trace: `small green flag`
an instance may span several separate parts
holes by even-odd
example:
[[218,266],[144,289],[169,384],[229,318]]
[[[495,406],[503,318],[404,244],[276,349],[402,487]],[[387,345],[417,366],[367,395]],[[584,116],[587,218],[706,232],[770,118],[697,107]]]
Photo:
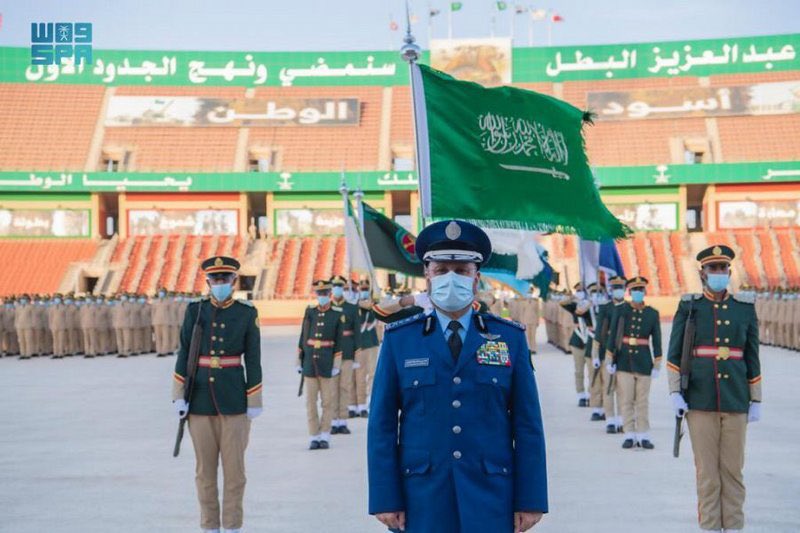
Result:
[[502,1],[498,1],[497,0],[496,5],[498,11],[502,11],[506,10],[508,6],[506,2]]
[[425,217],[473,220],[485,227],[524,229],[576,233],[588,240],[623,237],[631,232],[602,203],[583,147],[582,126],[591,119],[588,114],[556,98],[513,87],[486,88],[476,83],[457,80],[426,65],[412,64],[412,81],[422,210]]
[[450,8],[452,12],[459,11],[463,7],[463,3],[461,2],[452,2],[451,1]]

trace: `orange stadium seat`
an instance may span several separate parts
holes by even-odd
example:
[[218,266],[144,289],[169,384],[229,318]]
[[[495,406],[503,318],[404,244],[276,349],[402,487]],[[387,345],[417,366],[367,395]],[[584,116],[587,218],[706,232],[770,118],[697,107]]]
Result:
[[756,250],[753,234],[751,230],[743,230],[734,233],[735,239],[741,251],[740,257],[745,268],[745,272],[748,280],[747,283],[755,287],[763,287],[762,279],[759,273],[757,262],[759,255]]
[[346,242],[344,237],[337,237],[336,239],[332,272],[332,275],[344,275],[345,262],[346,256]]
[[0,241],[0,254],[4,261],[3,274],[0,278],[0,296],[6,296],[25,293],[32,294],[51,294],[57,291],[71,263],[90,260],[97,251],[98,242],[90,239],[37,239],[23,240],[9,239]]
[[792,251],[796,249],[792,241],[791,231],[786,229],[777,229],[776,236],[778,241],[783,270],[785,272],[788,285],[793,286],[800,286],[800,272]]
[[683,258],[685,257],[684,246],[681,233],[676,231],[669,233],[670,256],[673,258],[674,265],[679,286],[679,292],[683,293],[688,291],[687,282],[684,275],[683,266]]
[[85,85],[48,85],[4,83],[0,87],[0,100],[3,109],[0,115],[0,168],[4,171],[80,171],[84,170],[101,107],[105,88],[101,86]]
[[647,234],[653,254],[658,274],[658,278],[659,294],[664,295],[673,294],[675,290],[670,275],[670,268],[668,256],[668,241],[665,237],[665,232],[654,231]]
[[168,239],[168,243],[166,251],[165,250],[164,264],[156,284],[156,289],[164,287],[169,290],[174,290],[174,286],[170,286],[170,280],[173,274],[175,266],[175,254],[177,249],[180,236],[176,235],[171,235],[167,237]]
[[627,277],[631,277],[635,276],[638,270],[635,264],[635,261],[632,254],[632,244],[630,239],[625,239],[616,242],[616,244],[625,273]]
[[276,297],[283,298],[287,297],[291,291],[291,286],[293,274],[295,255],[296,249],[298,245],[298,239],[294,238],[289,238],[286,242],[280,265],[278,267],[278,274],[275,292]]
[[637,266],[637,274],[642,276],[650,280],[654,279],[647,259],[646,244],[646,237],[642,232],[634,234],[633,239],[633,245]]
[[756,256],[761,260],[767,280],[767,286],[777,286],[782,285],[781,275],[779,271],[778,266],[775,261],[775,251],[772,243],[771,236],[772,230],[759,229],[755,232],[761,247],[761,253]]

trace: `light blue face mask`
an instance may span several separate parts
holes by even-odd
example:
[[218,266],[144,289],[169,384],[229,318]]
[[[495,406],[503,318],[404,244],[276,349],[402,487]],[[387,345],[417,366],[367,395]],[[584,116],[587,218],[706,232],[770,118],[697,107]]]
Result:
[[474,298],[473,286],[474,284],[474,278],[469,276],[463,276],[451,271],[446,274],[435,276],[431,279],[431,290],[430,297],[434,304],[445,311],[454,312],[463,309],[471,304]]
[[121,302],[126,302],[128,298],[126,297],[128,296],[123,296],[119,298]]
[[162,291],[158,293],[159,298],[163,298],[165,297],[165,293]]
[[638,290],[633,290],[629,293],[631,294],[631,298],[634,303],[643,303],[645,295],[644,291]]
[[332,289],[332,293],[333,297],[337,299],[341,298],[344,294],[344,287],[340,286],[333,286]]
[[365,300],[370,298],[370,291],[361,291],[360,294],[360,298]]
[[61,303],[61,299],[60,298],[56,298],[55,300],[54,298],[54,304],[59,304]]
[[578,300],[584,300],[586,296],[585,292],[583,291],[577,291],[575,294],[575,295]]
[[624,288],[616,288],[612,289],[612,297],[617,300],[621,300],[624,298],[625,290]]
[[709,273],[707,276],[707,285],[710,290],[714,292],[720,292],[726,289],[728,285],[729,281],[729,274],[716,274]]
[[211,292],[213,296],[217,301],[221,302],[227,300],[231,296],[232,292],[232,283],[226,283],[224,284],[219,284],[211,285]]
[[317,296],[317,301],[320,307],[324,307],[328,305],[329,304],[331,300],[330,296]]

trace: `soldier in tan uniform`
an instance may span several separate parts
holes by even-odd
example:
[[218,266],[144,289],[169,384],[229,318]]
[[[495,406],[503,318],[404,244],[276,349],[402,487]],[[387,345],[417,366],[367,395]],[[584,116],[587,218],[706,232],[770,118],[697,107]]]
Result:
[[57,359],[63,358],[67,353],[67,338],[66,307],[62,300],[62,295],[56,294],[52,305],[47,309],[48,315],[48,323],[49,329],[53,337],[53,353],[52,358]]
[[138,310],[138,331],[137,336],[139,344],[139,354],[151,354],[153,350],[152,318],[151,314],[152,310],[145,295],[139,295],[137,302]]
[[83,348],[82,335],[80,327],[80,308],[83,304],[80,298],[72,299],[65,300],[66,321],[67,335],[67,355],[71,356],[80,354],[84,352]]
[[20,347],[20,359],[28,359],[32,357],[34,344],[31,311],[32,306],[29,295],[23,294],[16,302],[14,320],[14,326]]
[[95,315],[94,310],[94,302],[92,296],[88,295],[83,301],[79,309],[79,323],[83,348],[85,358],[93,358],[96,354],[96,348],[93,343],[92,332],[94,328]]
[[130,356],[130,342],[126,342],[125,333],[127,325],[127,313],[124,305],[127,301],[127,295],[123,293],[116,298],[112,307],[112,325],[115,335],[118,357],[124,358]]
[[1,338],[3,354],[7,356],[19,355],[19,345],[15,325],[15,298],[5,298],[0,319],[3,325],[2,332],[2,338]]
[[792,303],[792,338],[791,349],[796,350],[794,351],[800,350],[800,295],[795,287]]
[[519,300],[522,305],[522,311],[519,322],[526,325],[526,333],[529,349],[532,354],[537,352],[536,347],[536,334],[540,320],[540,302],[532,293],[526,298],[522,298]]
[[170,310],[171,302],[167,298],[166,292],[163,288],[158,290],[157,297],[151,304],[151,319],[155,343],[155,350],[157,357],[165,357],[171,352],[169,344]]
[[33,339],[32,343],[33,353],[34,357],[43,356],[46,352],[46,337],[48,330],[46,309],[44,305],[44,301],[40,295],[33,296],[33,304],[30,311],[31,322],[33,331]]
[[49,295],[45,295],[42,300],[42,315],[44,328],[43,345],[43,354],[52,355],[53,353],[53,337],[49,325],[48,310],[53,304],[53,300]]
[[110,340],[112,338],[110,329],[111,321],[111,312],[110,307],[104,296],[98,295],[95,299],[94,311],[96,315],[95,318],[95,333],[96,338],[95,342],[99,356],[107,355],[113,352]]

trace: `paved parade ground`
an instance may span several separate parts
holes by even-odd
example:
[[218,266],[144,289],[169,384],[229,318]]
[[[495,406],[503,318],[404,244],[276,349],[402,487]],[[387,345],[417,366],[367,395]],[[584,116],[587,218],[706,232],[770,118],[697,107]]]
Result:
[[[199,514],[194,485],[194,457],[188,432],[179,459],[171,457],[177,421],[169,400],[174,358],[139,357],[135,358],[0,360],[0,428],[0,531],[17,533],[140,532],[199,532]],[[572,358],[549,346],[541,346],[536,362],[549,455],[550,512],[534,532],[696,532],[694,468],[688,437],[684,438],[680,460],[671,458],[673,419],[668,399],[665,372],[654,384],[650,399],[655,451],[621,450],[622,436],[605,435],[603,422],[589,423],[590,410],[577,407],[573,389]],[[378,532],[384,530],[367,512],[366,457],[366,419],[350,420],[351,436],[334,436],[331,450],[308,452],[304,402],[296,396],[299,377],[294,371],[297,327],[263,327],[264,414],[253,423],[247,458],[248,483],[245,498],[245,532]],[[748,431],[745,473],[747,532],[800,532],[800,417],[797,399],[800,353],[761,347],[764,388],[763,418]]]

